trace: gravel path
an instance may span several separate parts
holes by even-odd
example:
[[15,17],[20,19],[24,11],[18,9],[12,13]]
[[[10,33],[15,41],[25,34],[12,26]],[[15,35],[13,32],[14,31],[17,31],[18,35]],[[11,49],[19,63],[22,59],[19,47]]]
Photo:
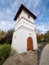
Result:
[[7,59],[3,65],[37,65],[38,61],[37,55],[37,51],[28,51],[27,53],[19,54],[14,51],[12,51],[11,56]]
[[39,65],[49,65],[49,44],[47,44],[44,48],[42,52]]

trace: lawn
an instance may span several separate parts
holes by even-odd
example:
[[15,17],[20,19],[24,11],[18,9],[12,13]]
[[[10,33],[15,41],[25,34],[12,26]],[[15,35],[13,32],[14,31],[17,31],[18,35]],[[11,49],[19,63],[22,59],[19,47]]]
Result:
[[38,44],[49,44],[49,42],[38,42]]

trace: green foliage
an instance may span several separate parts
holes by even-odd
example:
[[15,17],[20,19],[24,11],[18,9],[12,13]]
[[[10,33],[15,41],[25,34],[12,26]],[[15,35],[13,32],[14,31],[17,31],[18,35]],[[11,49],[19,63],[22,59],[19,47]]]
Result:
[[38,43],[45,42],[49,42],[49,31],[47,31],[47,32],[43,34],[38,34],[37,32],[37,41]]
[[44,35],[42,34],[37,34],[37,42],[43,42],[44,40]]
[[47,31],[44,35],[45,40],[48,42],[49,42],[49,31]]
[[2,39],[0,40],[0,44],[4,44],[5,42],[11,44],[12,40],[13,32],[13,30],[9,30],[8,32],[3,32],[2,30]]
[[49,42],[40,42],[37,44],[49,44]]
[[9,30],[7,33],[6,38],[5,36],[6,42],[11,44],[12,40],[13,32],[13,30]]
[[9,56],[11,48],[9,44],[2,44],[4,45],[0,45],[0,58],[1,60],[5,59]]

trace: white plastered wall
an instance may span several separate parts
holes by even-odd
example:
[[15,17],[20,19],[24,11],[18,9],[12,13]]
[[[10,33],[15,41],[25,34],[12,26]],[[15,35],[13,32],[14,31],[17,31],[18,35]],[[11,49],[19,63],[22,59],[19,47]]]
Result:
[[[28,30],[21,28],[19,30],[14,32],[13,40],[12,44],[12,48],[16,50],[16,51],[20,53],[28,51],[27,50],[27,39],[28,37],[32,37],[33,41],[33,50],[36,50],[37,48],[37,43],[36,36],[35,32],[31,33],[33,32]],[[31,34],[31,35],[30,36],[30,34]]]
[[[35,31],[34,19],[30,16],[30,19],[28,18],[28,14],[23,11],[21,13],[18,19],[16,20],[16,26],[15,26],[15,30],[13,34],[13,39],[12,39],[12,48],[15,49],[17,52],[22,53],[22,52],[26,52],[27,51],[27,39],[28,37],[32,37],[33,40],[33,49],[36,50],[38,47],[37,47],[36,31]],[[23,17],[26,18],[27,20],[23,19],[23,18],[19,21],[20,18]],[[22,26],[26,27],[32,30],[25,29]],[[31,21],[32,23],[29,22],[27,20]],[[18,23],[18,21],[20,22]],[[33,24],[32,23],[33,23]],[[20,27],[20,28],[19,28]],[[18,29],[19,28],[19,29]],[[30,35],[31,34],[31,35]]]

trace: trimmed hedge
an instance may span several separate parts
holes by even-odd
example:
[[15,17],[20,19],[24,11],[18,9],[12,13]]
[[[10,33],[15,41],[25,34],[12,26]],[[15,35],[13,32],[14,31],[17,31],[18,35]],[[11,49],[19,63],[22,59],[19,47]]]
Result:
[[1,45],[0,43],[0,60],[4,60],[5,59],[9,56],[11,49],[11,48],[10,44],[5,44]]

